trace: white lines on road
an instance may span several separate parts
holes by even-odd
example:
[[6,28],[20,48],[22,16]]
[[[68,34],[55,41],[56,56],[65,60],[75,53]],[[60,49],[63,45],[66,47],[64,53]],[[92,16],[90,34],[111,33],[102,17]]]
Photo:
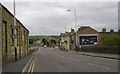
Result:
[[72,59],[74,58],[68,58],[75,61],[79,61],[81,60]]
[[111,69],[111,68],[104,66],[91,63],[87,63],[87,64],[95,66],[100,67],[107,69]]
[[[104,66],[91,63],[85,63],[91,65],[102,68],[109,69],[110,71],[111,68]],[[81,61],[79,60],[67,57],[60,55],[54,54],[60,57],[69,59],[75,61]]]
[[60,57],[69,59],[75,61],[81,61],[79,60],[67,57],[60,55],[56,55]]
[[[112,68],[100,65],[92,63],[84,62],[84,63],[94,66],[101,68],[102,68],[106,69],[111,70]],[[66,58],[70,60],[80,62],[80,60],[71,58],[70,57],[66,57],[62,55],[59,55],[54,53],[52,54],[58,56],[62,58]],[[114,59],[109,59],[103,58],[95,57],[93,58],[102,59],[108,60],[112,60]],[[118,60],[113,60],[116,61]]]

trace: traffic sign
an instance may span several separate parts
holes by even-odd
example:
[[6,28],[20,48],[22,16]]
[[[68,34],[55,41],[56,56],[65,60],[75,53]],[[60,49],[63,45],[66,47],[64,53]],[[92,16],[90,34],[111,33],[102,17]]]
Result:
[[12,38],[20,38],[20,36],[18,35],[12,35]]

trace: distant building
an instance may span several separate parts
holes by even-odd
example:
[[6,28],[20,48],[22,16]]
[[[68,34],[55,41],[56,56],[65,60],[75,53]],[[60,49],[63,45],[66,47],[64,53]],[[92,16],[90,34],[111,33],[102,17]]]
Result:
[[[1,46],[0,51],[2,48],[2,57],[3,63],[4,63],[14,60],[15,55],[14,44],[13,33],[14,35],[13,21],[14,17],[13,14],[11,14],[9,10],[1,4],[0,5],[0,35],[1,33],[0,38],[0,48]],[[29,48],[28,42],[28,38],[29,32],[23,25],[20,21],[16,19],[16,25],[17,29],[16,27],[16,32],[19,37],[17,38],[16,39],[16,43],[15,43],[17,46],[17,58],[20,58],[28,54],[28,46]]]
[[65,50],[70,50],[70,36],[68,32],[64,33],[61,33],[60,36],[60,46],[61,46],[65,48]]
[[71,29],[70,36],[70,50],[75,50],[76,38],[76,34],[74,30],[75,29]]
[[[113,35],[118,35],[119,30],[118,32],[114,32],[114,30],[112,28],[108,33],[105,28],[104,29],[103,27],[102,32],[99,32],[104,36],[102,37],[107,37]],[[103,30],[105,29],[105,31]]]
[[[60,46],[64,47],[66,50],[75,50],[75,45],[79,47],[82,46],[102,46],[103,40],[104,38],[112,35],[118,35],[118,32],[114,32],[113,28],[112,30],[111,28],[110,32],[106,32],[106,28],[104,28],[103,27],[102,32],[99,32],[92,28],[88,26],[82,26],[76,31],[78,32],[74,32],[73,28],[72,30],[71,28],[71,32],[61,33],[60,36]],[[76,38],[77,36],[77,40]]]

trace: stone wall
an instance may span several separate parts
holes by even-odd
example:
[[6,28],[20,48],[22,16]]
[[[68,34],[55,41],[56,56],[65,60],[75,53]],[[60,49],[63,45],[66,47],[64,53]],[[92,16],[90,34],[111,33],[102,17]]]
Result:
[[14,29],[13,31],[12,26],[14,24],[13,21],[14,23],[14,18],[12,14],[3,6],[2,5],[3,9],[2,7],[2,14],[3,12],[2,16],[3,14],[2,21],[2,38],[3,42],[2,40],[3,48],[2,46],[3,52],[3,62],[5,63],[10,61],[14,61],[15,59],[14,60],[15,56],[15,53],[14,40],[16,41],[15,46],[16,44],[17,52],[17,57],[18,59],[25,56],[26,54],[27,56],[28,50],[28,36],[29,32],[23,25],[20,21],[16,19],[16,26],[18,26],[18,28],[16,30],[17,35],[19,35],[19,38],[13,39],[12,37]]
[[2,73],[2,7],[0,3],[0,73]]

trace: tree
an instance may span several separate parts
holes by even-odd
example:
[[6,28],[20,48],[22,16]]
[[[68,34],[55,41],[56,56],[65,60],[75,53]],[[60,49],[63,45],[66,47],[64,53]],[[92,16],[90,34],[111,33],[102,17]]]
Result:
[[42,39],[42,43],[45,45],[47,45],[47,41],[48,42],[46,39]]
[[120,46],[120,36],[118,35],[114,35],[104,38],[103,43],[103,45],[108,46]]
[[52,39],[51,38],[51,43],[52,43],[56,44],[56,40]]
[[34,41],[33,39],[29,39],[29,44],[33,45]]

